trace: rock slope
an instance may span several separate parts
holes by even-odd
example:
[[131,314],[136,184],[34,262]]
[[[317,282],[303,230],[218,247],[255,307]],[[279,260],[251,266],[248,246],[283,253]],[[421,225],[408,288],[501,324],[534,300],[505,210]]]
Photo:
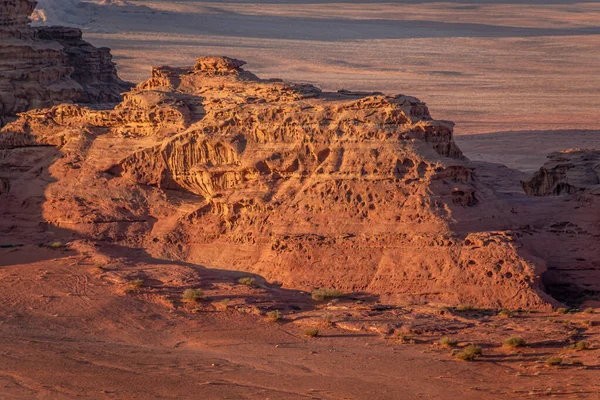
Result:
[[0,64],[0,125],[13,118],[19,113],[31,109],[46,107],[62,103],[75,102],[103,103],[121,101],[120,92],[127,90],[130,86],[118,78],[115,66],[112,62],[109,50],[104,48],[96,48],[81,39],[81,31],[72,28],[52,27],[30,27],[28,17],[35,8],[35,1],[25,0],[2,0],[0,4],[2,15],[0,19],[0,53],[2,57]]
[[578,193],[591,193],[600,194],[600,150],[588,149],[572,149],[553,153],[548,156],[549,161],[536,172],[530,179],[523,181],[522,186],[526,193],[535,196],[543,196]]
[[546,269],[545,261],[527,252],[520,238],[524,235],[499,216],[511,214],[488,184],[483,183],[453,141],[453,123],[431,119],[427,105],[410,96],[344,92],[327,94],[313,86],[261,79],[241,68],[244,62],[224,57],[205,57],[189,68],[154,67],[152,77],[129,92],[114,110],[94,110],[72,104],[28,112],[4,128],[0,137],[3,164],[11,167],[5,178],[3,230],[15,238],[32,231],[23,226],[35,226],[37,230],[28,240],[38,240],[49,235],[76,235],[133,247],[142,247],[157,258],[182,259],[212,268],[241,270],[260,274],[291,288],[333,287],[350,292],[368,292],[391,301],[471,303],[479,306],[545,308],[557,303],[543,291],[542,275]]

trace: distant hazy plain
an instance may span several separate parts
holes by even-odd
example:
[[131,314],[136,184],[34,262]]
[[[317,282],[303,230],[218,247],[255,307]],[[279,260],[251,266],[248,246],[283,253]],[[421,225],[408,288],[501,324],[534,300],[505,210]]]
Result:
[[[426,0],[395,1],[323,0],[256,0],[250,1],[136,0],[129,2],[138,7],[98,6],[92,22],[85,26],[86,37],[94,43],[112,47],[122,77],[134,81],[145,79],[151,65],[191,65],[199,55],[226,55],[248,61],[247,68],[262,77],[274,77],[314,83],[327,90],[349,89],[381,91],[414,95],[427,102],[435,118],[456,121],[456,134],[465,134],[531,130],[597,130],[600,119],[600,2],[583,2],[563,0],[432,1]],[[587,140],[600,146],[600,134],[588,136]]]

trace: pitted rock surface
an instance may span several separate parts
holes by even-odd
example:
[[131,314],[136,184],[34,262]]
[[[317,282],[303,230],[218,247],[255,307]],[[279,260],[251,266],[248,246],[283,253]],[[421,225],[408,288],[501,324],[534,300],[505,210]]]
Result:
[[35,8],[35,1],[23,0],[8,0],[0,2],[1,15],[0,20],[0,53],[3,57],[0,61],[0,126],[8,121],[14,119],[17,114],[32,109],[41,108],[63,103],[77,102],[94,103],[113,103],[121,100],[120,92],[130,89],[129,85],[119,79],[109,50],[105,48],[97,48],[82,40],[80,30],[62,27],[30,27],[28,17]]
[[[16,237],[28,231],[16,219],[38,227],[37,236],[55,230],[134,248],[142,248],[157,258],[184,260],[205,267],[253,272],[292,288],[334,287],[349,292],[368,292],[389,301],[436,302],[446,304],[469,303],[484,307],[547,308],[558,303],[543,290],[549,262],[562,257],[566,263],[575,256],[550,243],[543,249],[533,237],[552,237],[551,226],[563,206],[550,198],[538,204],[518,192],[520,176],[495,167],[468,162],[454,142],[452,122],[433,120],[426,105],[412,96],[375,93],[324,92],[313,86],[260,78],[241,68],[243,62],[221,57],[201,58],[193,68],[154,67],[151,78],[131,90],[113,110],[94,110],[72,104],[28,112],[2,130],[0,141],[3,164],[14,166],[3,182],[3,230]],[[592,243],[599,230],[578,217],[580,211],[566,210],[581,229],[578,243]],[[507,182],[498,186],[499,173],[508,175]],[[594,265],[598,257],[590,253],[586,265]]]

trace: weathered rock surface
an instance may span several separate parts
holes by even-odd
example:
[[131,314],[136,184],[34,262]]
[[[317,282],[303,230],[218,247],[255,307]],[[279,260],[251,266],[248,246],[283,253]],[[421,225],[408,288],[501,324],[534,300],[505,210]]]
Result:
[[70,77],[82,86],[83,92],[76,101],[83,103],[115,103],[122,100],[121,93],[130,89],[132,85],[125,82],[118,77],[115,64],[113,63],[109,48],[93,46],[82,39],[82,33],[80,29],[55,26],[37,28],[38,37],[43,40],[56,41],[62,45],[67,56],[67,63],[74,69]]
[[115,66],[107,49],[94,47],[81,39],[81,32],[77,29],[57,27],[34,28],[29,25],[28,18],[35,6],[35,1],[23,0],[7,0],[0,3],[2,14],[0,18],[0,54],[3,58],[0,62],[0,125],[13,118],[19,113],[31,109],[47,107],[61,103],[76,102],[102,103],[120,101],[120,91],[126,90],[129,86],[118,78]]
[[[469,303],[486,307],[545,308],[557,303],[544,292],[543,277],[548,265],[547,251],[530,244],[532,236],[549,233],[540,227],[561,205],[550,199],[539,214],[532,199],[517,193],[519,176],[502,186],[494,177],[508,172],[468,162],[453,141],[453,123],[433,120],[426,105],[414,97],[346,92],[326,93],[313,86],[261,79],[241,68],[244,62],[222,57],[203,58],[190,68],[154,67],[151,78],[131,90],[114,110],[94,110],[72,104],[28,112],[2,130],[0,137],[0,158],[3,169],[1,231],[12,237],[81,236],[144,249],[157,258],[183,259],[206,267],[254,272],[293,288],[335,287],[341,290],[376,294],[389,301],[439,302],[449,304]],[[586,225],[586,240],[592,240],[599,231]]]
[[543,196],[578,193],[584,193],[582,192],[600,194],[600,150],[588,149],[572,149],[553,153],[548,156],[549,161],[537,172],[529,179],[522,182],[523,188],[528,195]]

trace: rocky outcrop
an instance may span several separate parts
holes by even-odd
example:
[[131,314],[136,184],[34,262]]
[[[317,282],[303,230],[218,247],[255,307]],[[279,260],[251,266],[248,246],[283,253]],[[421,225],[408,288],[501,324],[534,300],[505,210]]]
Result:
[[548,196],[586,192],[600,194],[600,150],[594,149],[572,149],[553,153],[548,156],[549,161],[542,166],[532,177],[522,182],[523,188],[527,194],[535,196]]
[[554,204],[555,208],[545,211],[553,213],[551,219],[537,219],[534,229],[531,225],[528,230],[533,229],[535,233],[524,240],[536,254],[543,254],[548,260],[548,270],[544,276],[544,281],[548,289],[558,298],[576,303],[590,299],[597,299],[600,295],[600,252],[597,247],[600,239],[600,149],[571,149],[549,154],[547,162],[532,176],[520,182],[524,190],[531,197],[527,200],[535,200],[534,205],[542,211],[544,204]]
[[37,27],[36,30],[39,38],[43,40],[55,41],[61,44],[67,57],[67,64],[74,69],[70,77],[82,86],[83,92],[75,101],[83,103],[116,103],[122,100],[122,94],[133,86],[119,78],[109,48],[104,47],[98,48],[82,39],[82,33],[80,29],[55,26],[48,27]]
[[61,28],[34,28],[29,25],[28,18],[35,6],[36,2],[27,0],[8,0],[0,3],[2,13],[0,19],[0,53],[2,57],[0,64],[0,125],[13,118],[19,113],[27,110],[71,102],[115,102],[120,100],[119,92],[128,88],[116,75],[116,70],[107,49],[97,49],[81,39],[81,32],[75,29]]
[[[154,67],[151,78],[131,90],[114,110],[94,110],[72,104],[27,112],[0,133],[0,148],[8,161],[27,149],[38,149],[54,180],[43,192],[42,224],[125,246],[143,247],[154,256],[181,259],[212,268],[243,270],[259,274],[293,288],[308,289],[323,286],[375,294],[390,301],[442,302],[448,304],[471,303],[481,306],[543,308],[556,303],[544,293],[541,278],[547,266],[544,260],[528,253],[521,241],[523,234],[495,221],[504,212],[494,192],[477,178],[477,173],[453,141],[453,123],[433,120],[425,103],[411,96],[348,92],[326,93],[313,86],[260,78],[242,69],[243,62],[223,57],[200,58],[193,68]],[[4,208],[18,214],[28,195],[13,184]],[[11,182],[19,182],[23,167],[5,177]],[[40,145],[60,149],[60,157]],[[12,213],[6,210],[2,220],[10,222]]]

